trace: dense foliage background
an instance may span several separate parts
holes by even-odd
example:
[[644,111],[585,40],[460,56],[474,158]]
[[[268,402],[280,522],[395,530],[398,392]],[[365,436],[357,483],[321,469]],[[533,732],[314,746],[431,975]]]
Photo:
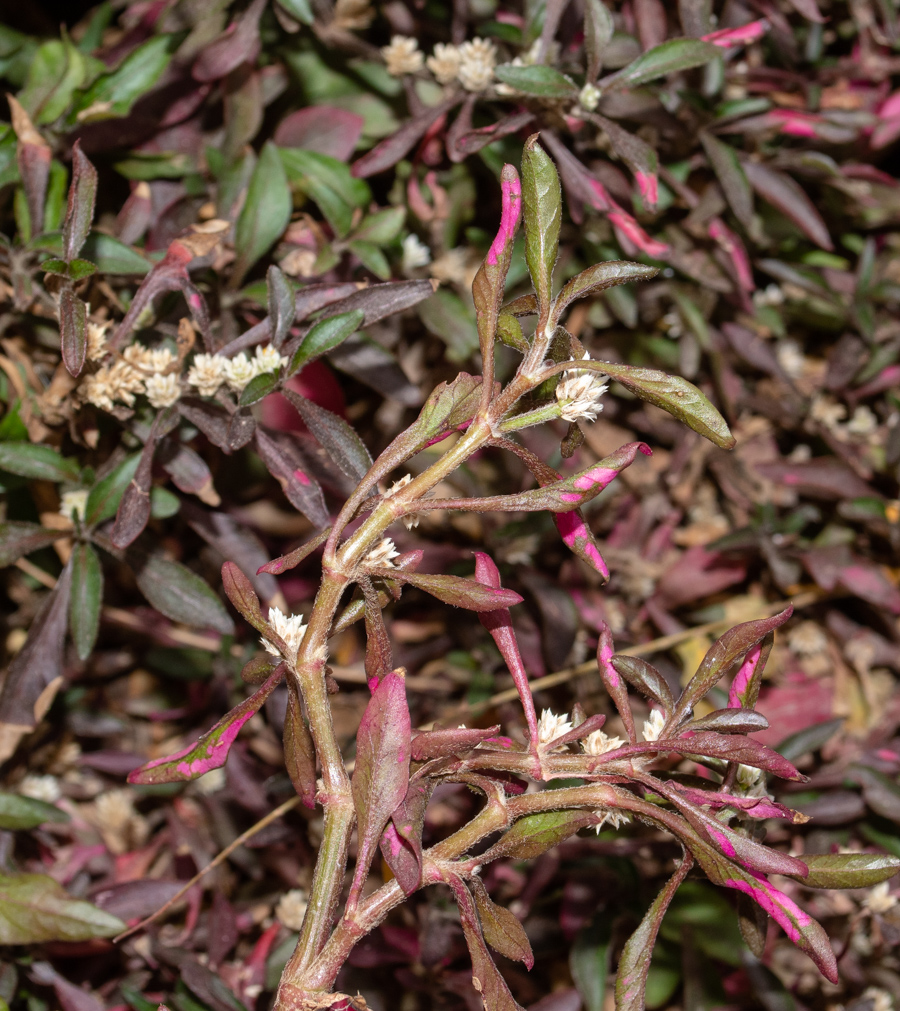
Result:
[[[798,763],[810,782],[769,787],[810,822],[769,828],[767,841],[797,854],[866,848],[899,854],[900,564],[900,298],[898,16],[894,0],[766,0],[531,3],[286,0],[149,0],[95,5],[57,32],[57,9],[9,11],[0,30],[0,72],[13,112],[0,127],[0,466],[6,683],[0,693],[0,840],[0,999],[17,1008],[265,1008],[295,939],[322,822],[297,804],[281,756],[282,689],[245,725],[225,767],[188,786],[126,787],[129,771],[190,743],[247,693],[239,674],[259,646],[222,600],[219,566],[233,558],[249,573],[312,535],[342,503],[354,481],[316,448],[317,420],[266,387],[266,370],[225,387],[221,405],[165,381],[202,334],[222,349],[271,313],[273,263],[298,295],[295,329],[328,302],[363,311],[362,330],[295,374],[290,388],[353,423],[374,455],[409,421],[434,385],[471,366],[478,347],[470,285],[499,220],[499,170],[537,129],[559,168],[567,204],[559,277],[602,259],[639,258],[662,268],[651,283],[612,289],[575,308],[565,325],[598,359],[664,368],[699,384],[728,418],[738,446],[724,452],[613,384],[596,423],[524,432],[526,445],[559,469],[582,467],[637,438],[653,447],[588,507],[612,575],[608,584],[563,549],[548,517],[429,513],[395,539],[401,550],[424,548],[429,571],[470,573],[472,549],[487,548],[527,603],[513,617],[540,706],[611,712],[590,658],[601,619],[612,627],[618,648],[650,658],[676,687],[726,626],[796,605],[769,661],[760,706],[772,726],[758,737]],[[648,1007],[889,1008],[900,1002],[900,908],[889,887],[830,893],[784,885],[837,938],[842,983],[830,986],[773,926],[761,961],[744,947],[731,901],[707,882],[688,880],[666,919],[651,971]],[[532,863],[498,863],[487,874],[490,890],[523,920],[537,956],[534,970],[503,964],[517,1000],[545,1011],[603,1008],[609,969],[677,852],[673,840],[634,824],[577,836]],[[511,681],[478,620],[409,590],[390,615],[396,660],[406,666],[414,724],[516,722]],[[357,948],[338,985],[376,1008],[479,1008],[458,923],[442,890],[428,889]],[[338,733],[351,742],[367,697],[358,624],[331,641]],[[130,391],[96,369],[90,341],[133,339],[170,348],[163,370]],[[95,228],[72,257],[63,227],[76,144],[98,171]],[[264,602],[305,613],[319,580],[316,556],[285,575],[255,578]],[[454,477],[454,494],[527,487],[528,474],[489,451]],[[438,840],[470,814],[476,799],[463,787],[446,787],[428,810],[427,836]],[[105,938],[155,911],[226,846],[232,851],[161,919],[117,946]],[[134,475],[143,495],[130,518],[112,520]],[[56,580],[76,551],[70,608]],[[376,301],[352,302],[358,288],[394,280]],[[510,298],[526,274],[520,248],[508,276]],[[238,845],[239,836],[284,803],[288,808]],[[79,537],[83,520],[95,531],[93,548]]]

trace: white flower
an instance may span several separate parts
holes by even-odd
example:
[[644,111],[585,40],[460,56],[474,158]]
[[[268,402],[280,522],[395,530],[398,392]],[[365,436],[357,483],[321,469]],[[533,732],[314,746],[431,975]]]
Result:
[[228,361],[223,355],[200,353],[194,357],[192,366],[188,373],[187,378],[188,383],[196,388],[202,396],[213,396],[221,385],[225,378],[225,371]]
[[582,108],[590,112],[594,111],[597,107],[602,94],[601,90],[594,84],[588,83],[584,85],[579,94],[579,102]]
[[[303,615],[286,615],[277,607],[269,607],[268,622],[279,637],[285,642],[288,652],[284,658],[292,662],[296,660],[296,656],[306,631],[307,626],[303,624]],[[267,652],[276,657],[281,655],[276,647],[261,638],[261,643]]]
[[89,494],[88,490],[75,490],[63,492],[59,509],[60,514],[71,521],[75,521],[76,515],[81,521],[84,518]]
[[748,791],[764,782],[764,775],[762,770],[748,765],[740,764],[737,771],[736,778],[737,783],[743,790]]
[[765,289],[761,289],[754,292],[752,298],[753,302],[756,307],[760,307],[781,306],[785,301],[785,295],[781,288],[775,283],[770,283]]
[[177,360],[175,355],[167,348],[149,349],[137,341],[123,351],[122,356],[127,363],[134,369],[141,373],[160,374],[165,373]]
[[788,636],[788,646],[793,653],[799,656],[812,656],[825,652],[828,645],[827,638],[819,625],[813,621],[803,621],[791,630]]
[[87,358],[92,361],[96,361],[101,359],[107,354],[106,339],[106,334],[111,325],[110,321],[100,324],[88,320],[87,325]]
[[893,996],[887,991],[881,988],[872,986],[867,988],[863,993],[863,999],[870,1001],[872,1005],[872,1011],[893,1011],[895,1006]]
[[623,746],[626,742],[622,739],[618,737],[609,737],[601,729],[588,735],[582,742],[582,748],[587,755],[598,756],[617,749]]
[[209,796],[222,790],[226,784],[226,775],[224,767],[220,767],[211,770],[196,779],[193,784],[194,790],[204,796]]
[[275,915],[279,922],[290,930],[295,931],[301,931],[305,914],[308,907],[308,895],[301,889],[293,889],[282,895],[275,909]]
[[18,793],[22,796],[49,804],[54,804],[63,795],[58,779],[52,775],[27,774],[19,784]]
[[820,422],[825,428],[834,429],[846,416],[847,412],[845,406],[824,395],[816,395],[810,405],[809,416],[815,421]]
[[595,830],[598,836],[604,825],[609,824],[615,829],[630,823],[631,819],[629,814],[613,809],[600,809],[592,813],[601,819],[595,826]]
[[426,65],[439,83],[445,85],[452,83],[457,77],[460,65],[461,57],[459,49],[455,45],[449,44],[437,43],[434,48],[433,55],[426,60]]
[[458,77],[464,88],[469,91],[476,92],[482,91],[491,83],[496,62],[496,47],[492,41],[478,38],[462,43],[459,48],[460,62]]
[[389,74],[397,77],[417,72],[423,66],[424,58],[423,54],[418,47],[418,43],[416,39],[399,35],[395,35],[388,46],[382,47],[381,52]]
[[776,348],[776,357],[780,365],[787,375],[794,379],[802,376],[806,368],[806,358],[797,342],[789,339],[779,342]]
[[389,498],[395,494],[404,487],[408,485],[413,480],[413,476],[411,473],[407,473],[393,483],[384,494],[384,498]]
[[408,274],[418,268],[431,263],[431,253],[429,247],[422,242],[415,234],[411,233],[405,237],[402,243],[402,270],[404,274]]
[[241,353],[226,361],[224,368],[224,374],[229,387],[234,391],[240,393],[257,373],[253,362],[248,359],[245,353]]
[[287,357],[281,355],[276,348],[270,345],[263,347],[258,345],[255,350],[254,360],[253,364],[257,374],[263,374],[277,371],[288,362]]
[[82,399],[104,410],[112,411],[117,400],[130,407],[134,405],[135,394],[144,392],[143,377],[126,361],[120,360],[109,366],[103,366],[94,374],[86,377],[78,388]]
[[652,742],[659,739],[659,735],[663,728],[666,722],[666,718],[661,710],[656,709],[651,712],[649,719],[644,722],[642,731],[642,735],[645,742]]
[[[556,397],[560,407],[560,417],[567,421],[573,422],[583,418],[595,422],[597,414],[604,408],[600,401],[608,387],[597,377],[597,373],[580,369],[572,369],[564,372],[556,388]],[[585,353],[583,360],[590,360],[590,355]]]
[[392,539],[385,537],[373,548],[369,551],[364,560],[364,565],[371,567],[389,568],[393,567],[393,559],[397,557],[399,553]]
[[878,418],[870,408],[866,405],[860,405],[855,409],[854,413],[845,426],[847,432],[854,435],[869,435],[873,433],[878,426]]
[[877,914],[883,914],[897,906],[898,902],[897,896],[890,893],[890,881],[884,881],[873,887],[869,892],[862,904],[870,913]]
[[538,725],[538,744],[545,750],[554,750],[551,745],[553,741],[573,729],[573,724],[565,714],[558,715],[545,708],[542,712]]
[[164,374],[154,373],[145,380],[145,391],[151,405],[158,410],[172,405],[179,399],[181,391],[179,377],[176,373]]

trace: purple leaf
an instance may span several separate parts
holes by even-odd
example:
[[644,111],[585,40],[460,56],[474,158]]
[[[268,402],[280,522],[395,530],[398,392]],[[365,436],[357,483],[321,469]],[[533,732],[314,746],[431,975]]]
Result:
[[666,725],[675,728],[713,686],[756,646],[791,617],[794,608],[790,607],[771,617],[739,624],[728,631],[716,641],[708,651],[690,682],[685,689]]
[[500,858],[509,858],[515,860],[531,859],[546,852],[583,828],[596,823],[598,818],[591,812],[583,810],[563,810],[531,814],[519,819],[483,856],[485,864]]
[[753,646],[746,655],[732,681],[729,693],[728,706],[732,708],[740,707],[747,708],[754,708],[758,699],[762,676],[770,653],[774,643],[774,631],[765,636],[761,642]]
[[745,161],[743,165],[744,171],[750,183],[757,193],[795,224],[812,242],[829,251],[834,248],[826,226],[814,204],[799,184],[790,176],[757,162]]
[[508,589],[488,587],[477,581],[450,575],[437,575],[406,572],[386,568],[370,570],[375,574],[383,578],[391,578],[403,583],[408,583],[426,592],[447,604],[480,612],[487,612],[509,607],[522,602],[522,596]]
[[280,484],[288,500],[319,529],[329,525],[329,516],[320,485],[307,472],[306,465],[293,441],[284,433],[270,434],[259,428],[255,432],[255,447],[267,468]]
[[410,782],[405,798],[394,811],[380,841],[382,854],[405,894],[410,895],[422,885],[422,836],[427,805],[435,786],[435,781],[427,779],[414,779]]
[[691,803],[696,806],[706,805],[715,810],[730,808],[738,812],[743,816],[756,820],[771,818],[785,819],[796,824],[802,824],[807,820],[804,816],[789,808],[766,797],[744,797],[736,795],[685,787],[673,781],[671,785]]
[[[527,674],[519,649],[508,608],[499,608],[495,610],[482,611],[480,615],[481,624],[489,631],[512,676],[522,703],[532,742],[536,745],[538,734],[536,713]],[[485,552],[475,552],[476,562],[476,580],[496,590],[500,588],[500,575],[496,565]]]
[[347,904],[348,912],[355,908],[381,835],[392,813],[404,799],[408,790],[411,741],[411,727],[404,676],[395,671],[384,676],[369,701],[358,729],[356,764],[351,782],[352,793],[358,821],[358,849],[356,867]]
[[495,122],[479,128],[466,130],[454,139],[452,144],[449,133],[447,140],[448,154],[452,162],[462,161],[470,155],[476,153],[486,146],[501,138],[521,131],[533,121],[535,114],[527,109],[510,113]]
[[718,178],[730,206],[735,215],[745,230],[751,230],[753,223],[753,193],[746,174],[738,157],[736,150],[713,135],[702,130],[700,136],[707,158]]
[[633,715],[629,704],[626,684],[616,668],[612,663],[614,648],[612,632],[607,624],[601,621],[598,626],[599,637],[596,656],[599,673],[606,689],[610,695],[623,722],[630,742],[634,743],[636,739]]
[[50,545],[62,537],[66,536],[66,532],[44,528],[34,523],[22,521],[11,521],[0,524],[0,567],[10,566],[19,558]]
[[615,671],[646,697],[656,702],[667,717],[672,713],[675,703],[669,686],[661,674],[646,661],[641,658],[624,655],[615,655],[610,661]]
[[473,973],[472,982],[482,1001],[485,1011],[524,1011],[514,999],[494,962],[485,942],[472,894],[461,879],[453,874],[447,880],[453,891],[460,913],[460,920],[472,962]]
[[[735,46],[747,45],[761,38],[769,28],[768,23],[764,18],[733,28],[725,28],[703,35],[701,40],[713,43],[723,49],[729,49]],[[814,0],[806,0],[806,2],[814,4]]]
[[658,157],[656,151],[640,137],[624,129],[616,123],[598,114],[594,114],[591,119],[603,128],[616,155],[628,165],[634,175],[644,202],[649,210],[655,210],[658,200]]
[[768,729],[769,725],[768,720],[761,714],[750,708],[737,707],[716,710],[702,718],[691,721],[684,729],[692,731],[703,730],[708,730],[726,734],[746,734]]
[[427,109],[404,124],[394,134],[382,141],[353,164],[351,171],[356,178],[367,178],[390,168],[407,155],[412,148],[440,118],[462,101],[462,94],[449,98],[438,104]]
[[411,751],[411,759],[419,762],[431,759],[464,754],[487,740],[496,738],[500,730],[500,724],[485,729],[459,728],[450,728],[419,732],[412,738]]
[[92,993],[70,982],[58,972],[47,962],[35,962],[31,967],[29,975],[34,982],[44,986],[53,986],[61,1011],[105,1011],[106,1004]]
[[96,170],[82,150],[80,140],[76,140],[72,152],[73,167],[72,180],[68,195],[67,213],[63,226],[63,257],[68,263],[77,258],[88,236],[93,219],[98,177]]
[[355,150],[364,126],[363,117],[344,109],[322,105],[307,107],[291,113],[281,121],[275,131],[274,142],[278,147],[295,147],[315,151],[346,162]]
[[282,393],[296,409],[313,435],[341,471],[355,482],[359,482],[369,470],[372,465],[372,460],[368,450],[360,437],[348,423],[332,412],[299,395],[289,388],[285,388]]
[[84,365],[87,346],[86,330],[87,326],[87,306],[74,292],[70,287],[64,287],[60,293],[59,312],[60,335],[62,358],[67,369],[72,376],[78,376]]
[[754,469],[763,477],[791,488],[801,495],[829,500],[836,499],[878,497],[874,488],[862,480],[845,464],[833,456],[802,461],[787,461],[754,465]]
[[529,971],[533,966],[534,958],[530,943],[520,921],[510,910],[500,906],[492,901],[482,880],[476,876],[470,882],[484,939],[490,947],[511,960],[523,962]]
[[52,150],[40,133],[33,125],[26,111],[12,95],[7,95],[11,113],[12,125],[17,138],[17,164],[22,182],[29,214],[31,237],[36,236],[43,231],[45,204],[52,154]]
[[148,785],[192,780],[224,765],[231,747],[245,723],[260,710],[268,697],[281,681],[285,673],[285,666],[280,664],[276,670],[256,692],[229,712],[194,744],[170,756],[154,760],[129,774],[128,781],[133,784]]
[[255,0],[248,9],[235,21],[230,24],[224,33],[208,45],[201,51],[192,68],[192,75],[195,80],[203,82],[220,80],[243,63],[252,63],[260,52],[259,21],[267,0]]
[[599,263],[581,272],[567,282],[557,297],[552,320],[557,321],[566,307],[573,301],[621,284],[652,279],[658,272],[658,268],[624,260],[616,260]]
[[374,692],[380,682],[393,668],[393,654],[390,638],[384,621],[382,608],[375,590],[370,579],[363,577],[360,581],[360,587],[364,595],[365,605],[364,613],[366,644],[364,667],[367,681],[370,691]]
[[303,717],[299,696],[293,685],[288,684],[288,701],[284,726],[284,747],[285,765],[292,783],[303,804],[310,809],[314,809],[317,789],[316,778],[316,758],[314,744],[309,730]]

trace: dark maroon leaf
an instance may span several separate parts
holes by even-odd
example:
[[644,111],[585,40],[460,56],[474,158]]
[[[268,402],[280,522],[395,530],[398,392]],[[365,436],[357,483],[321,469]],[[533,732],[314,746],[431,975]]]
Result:
[[471,881],[471,889],[473,894],[484,939],[491,948],[513,961],[521,961],[530,970],[535,962],[530,943],[520,921],[510,910],[500,906],[492,901],[482,880],[476,876]]
[[425,812],[435,785],[434,780],[413,778],[410,782],[405,798],[392,814],[391,819],[382,835],[380,843],[382,854],[398,881],[405,894],[410,895],[422,884],[422,840]]
[[331,531],[331,527],[327,527],[314,537],[289,553],[259,566],[258,573],[270,573],[274,575],[279,575],[297,566],[315,550],[325,543]]
[[220,80],[243,63],[253,62],[260,51],[259,22],[266,0],[255,0],[244,13],[219,37],[204,48],[193,65],[192,74],[195,80],[204,82]]
[[69,190],[67,212],[63,227],[63,257],[68,263],[77,258],[88,236],[93,219],[98,177],[96,170],[82,150],[80,140],[76,140],[72,152],[72,181]]
[[500,732],[500,724],[484,729],[460,728],[437,729],[417,733],[412,739],[411,756],[414,761],[421,761],[454,755],[459,755],[471,750],[481,743],[496,737]]
[[599,672],[605,688],[610,695],[623,722],[630,742],[636,742],[636,736],[633,716],[628,699],[627,686],[612,663],[614,648],[612,632],[606,622],[601,622],[598,627],[598,643],[596,657]]
[[303,717],[301,705],[296,689],[289,683],[288,690],[288,702],[284,726],[284,745],[285,765],[293,785],[303,804],[310,809],[314,809],[317,789],[316,778],[316,759],[315,750],[310,732]]
[[788,461],[755,465],[755,470],[764,477],[793,489],[799,494],[825,499],[864,498],[878,497],[875,489],[861,479],[845,464],[833,456],[802,461]]
[[692,731],[701,730],[708,730],[723,733],[745,734],[768,729],[769,723],[763,715],[751,709],[743,708],[727,708],[714,711],[701,719],[695,719],[684,728]]
[[372,465],[372,459],[363,441],[350,425],[337,415],[286,387],[283,394],[296,409],[301,416],[313,435],[343,473],[356,482],[362,479]]
[[506,608],[522,602],[521,596],[513,591],[500,588],[494,589],[476,581],[450,575],[435,575],[412,572],[401,572],[395,569],[373,569],[373,574],[411,584],[446,603],[471,610],[482,612]]
[[875,769],[862,765],[853,765],[849,771],[848,777],[860,785],[867,805],[878,814],[900,824],[900,786],[892,779]]
[[407,155],[412,148],[436,122],[462,100],[462,96],[458,95],[446,99],[438,104],[430,107],[408,121],[395,133],[377,145],[354,163],[351,170],[353,175],[358,178],[367,178],[390,168]]
[[329,516],[321,488],[308,472],[306,463],[290,438],[281,438],[282,433],[271,435],[258,427],[254,437],[257,451],[271,474],[279,483],[289,501],[317,527],[322,528],[329,524]]
[[37,524],[23,521],[12,521],[0,524],[0,567],[6,567],[22,557],[49,545],[64,536],[66,532],[44,528]]
[[307,107],[291,113],[282,120],[276,129],[274,140],[279,147],[296,147],[319,152],[342,161],[348,160],[355,150],[364,125],[364,118],[346,109],[324,105]]
[[87,308],[85,304],[70,287],[64,287],[60,294],[59,312],[61,350],[64,363],[71,375],[78,376],[83,368],[86,356],[87,342],[86,330],[87,326]]
[[612,666],[623,678],[644,695],[657,703],[662,709],[666,716],[672,713],[675,704],[670,688],[661,674],[647,662],[641,658],[624,655],[615,655],[611,659]]
[[799,184],[790,176],[758,162],[746,160],[743,164],[743,169],[750,183],[757,193],[794,223],[810,240],[826,250],[832,250],[833,246],[827,228],[816,207]]

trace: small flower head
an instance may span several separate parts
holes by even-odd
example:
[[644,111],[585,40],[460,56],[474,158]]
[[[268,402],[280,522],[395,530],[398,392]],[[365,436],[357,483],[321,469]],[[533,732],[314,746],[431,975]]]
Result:
[[459,79],[465,89],[472,92],[479,92],[485,90],[492,81],[494,69],[496,65],[496,47],[492,41],[478,38],[463,43],[459,48],[460,62],[458,74]]
[[382,47],[381,51],[388,73],[392,76],[398,77],[417,72],[423,66],[424,56],[418,47],[418,43],[416,39],[400,35],[395,35],[388,46]]
[[22,796],[49,804],[53,804],[63,796],[59,781],[56,776],[50,775],[29,774],[24,777],[19,785],[18,792]]
[[308,905],[308,895],[301,889],[293,889],[282,895],[275,909],[275,916],[281,924],[290,930],[295,931],[301,930]]
[[652,742],[658,740],[661,732],[666,722],[666,718],[661,710],[656,709],[651,712],[649,719],[644,722],[642,730],[642,735],[645,742]]
[[111,325],[110,321],[100,324],[88,320],[87,325],[87,358],[92,361],[97,361],[103,358],[107,353],[107,339],[106,334]]
[[594,815],[600,817],[600,821],[595,826],[595,830],[598,835],[604,826],[608,824],[617,829],[630,823],[631,819],[627,813],[614,809],[601,809],[594,812]]
[[745,791],[750,791],[766,781],[762,770],[748,765],[740,764],[737,771],[736,780],[739,787]]
[[611,737],[606,734],[600,729],[588,735],[582,742],[582,748],[587,755],[598,756],[617,749],[624,746],[626,742],[617,736]]
[[61,497],[61,501],[59,509],[59,513],[66,518],[74,522],[76,517],[80,520],[84,519],[89,494],[88,490],[75,490],[64,492]]
[[422,242],[415,234],[411,233],[402,240],[402,270],[404,274],[409,274],[418,268],[425,266],[431,262],[431,253],[429,247]]
[[828,429],[835,429],[841,421],[845,419],[847,412],[846,407],[829,397],[822,395],[816,395],[813,399],[809,411],[809,415],[813,420],[818,422]]
[[399,553],[392,539],[385,537],[373,548],[369,551],[365,558],[364,563],[367,567],[393,568],[393,559],[397,557]]
[[187,380],[190,385],[196,388],[200,395],[210,397],[214,395],[225,380],[225,370],[228,360],[221,355],[200,353],[194,356],[193,363],[187,375]]
[[224,368],[225,379],[232,390],[238,393],[242,392],[248,383],[255,377],[256,373],[254,362],[248,359],[245,353],[241,353],[226,361]]
[[447,85],[453,82],[457,77],[460,67],[461,57],[459,49],[451,44],[437,43],[434,48],[433,55],[426,60],[426,66],[440,84]]
[[[596,373],[581,369],[572,369],[564,372],[556,388],[556,397],[560,407],[560,417],[569,422],[573,422],[583,419],[595,421],[598,413],[604,408],[600,400],[609,387],[598,378]],[[589,355],[585,354],[584,359],[589,361]]]
[[587,111],[592,112],[598,107],[602,92],[596,85],[589,83],[584,85],[579,94],[579,104]]
[[874,412],[866,405],[860,405],[854,411],[853,415],[847,422],[845,426],[847,433],[853,435],[865,436],[873,434],[878,426],[878,419]]
[[149,374],[163,374],[177,361],[175,355],[167,348],[161,348],[149,349],[137,341],[124,350],[123,357],[127,363],[140,373]]
[[179,399],[181,392],[179,377],[176,373],[165,374],[154,373],[145,380],[145,391],[151,406],[157,409],[162,409],[172,405]]
[[413,476],[411,473],[407,473],[397,480],[393,482],[384,495],[384,498],[389,498],[406,486],[413,480]]
[[898,897],[890,893],[890,881],[885,881],[876,885],[869,891],[862,904],[864,908],[872,914],[884,914],[898,905]]
[[263,374],[278,371],[282,366],[287,364],[288,359],[280,354],[276,348],[270,345],[264,346],[256,346],[253,363],[256,370],[257,374]]
[[558,715],[545,708],[542,713],[538,723],[538,744],[544,750],[555,750],[552,746],[553,741],[569,732],[574,726],[565,714]]
[[[307,626],[303,624],[303,615],[286,615],[277,607],[270,607],[268,617],[268,623],[279,637],[284,641],[288,651],[285,659],[294,662],[306,631]],[[261,643],[267,652],[276,657],[281,655],[276,647],[262,638]]]
[[812,656],[820,654],[826,651],[828,646],[828,640],[818,623],[811,621],[803,621],[792,629],[788,636],[788,646],[793,653],[798,656]]

